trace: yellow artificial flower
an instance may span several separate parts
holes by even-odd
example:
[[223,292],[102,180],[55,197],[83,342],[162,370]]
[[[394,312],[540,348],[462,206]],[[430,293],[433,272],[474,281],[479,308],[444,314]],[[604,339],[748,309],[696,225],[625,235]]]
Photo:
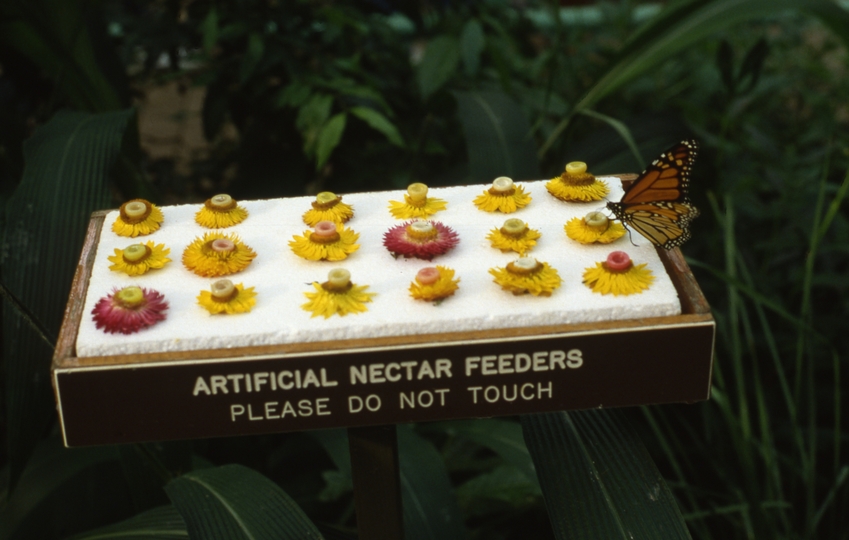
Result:
[[242,222],[247,218],[248,214],[247,210],[239,206],[235,200],[229,195],[225,194],[219,194],[205,201],[204,205],[195,215],[195,220],[199,225],[209,228],[224,228],[232,226]]
[[201,291],[197,298],[198,304],[214,315],[217,314],[233,314],[250,312],[256,303],[256,295],[254,287],[244,288],[243,284],[233,284],[231,280],[223,279],[213,283],[211,287],[211,291]]
[[524,257],[510,263],[504,268],[493,268],[488,271],[495,277],[494,281],[504,289],[515,295],[520,295],[529,293],[535,296],[551,296],[552,292],[560,286],[561,280],[557,271],[546,262],[541,263],[530,257]]
[[119,214],[112,226],[112,231],[121,236],[132,237],[147,235],[157,231],[164,220],[164,217],[161,210],[150,202],[143,199],[134,199],[124,203],[119,210]]
[[407,194],[404,195],[404,202],[394,201],[390,201],[390,211],[393,217],[400,219],[422,218],[426,218],[447,207],[447,202],[441,199],[427,197],[428,186],[422,183],[414,183],[408,186]]
[[549,181],[546,185],[547,190],[555,197],[561,200],[569,202],[583,202],[598,201],[604,198],[609,192],[608,186],[602,181],[596,179],[592,174],[588,173],[586,163],[580,162],[571,162],[566,165],[564,172],[560,176]]
[[646,263],[634,265],[626,253],[619,251],[611,252],[606,261],[596,263],[595,267],[586,268],[583,275],[583,283],[595,292],[600,294],[627,295],[639,293],[649,288],[654,281],[654,277],[650,269],[646,268]]
[[487,237],[493,248],[499,249],[503,252],[513,251],[523,256],[532,249],[536,245],[536,241],[541,237],[539,231],[529,228],[525,222],[516,218],[512,218],[505,221],[503,226],[499,229],[492,229]]
[[328,191],[317,193],[315,201],[311,203],[312,209],[304,213],[302,218],[305,223],[310,226],[314,226],[321,221],[330,221],[336,223],[345,223],[354,216],[353,208],[349,205],[342,202],[342,197]]
[[423,268],[417,274],[415,281],[412,282],[409,289],[411,296],[415,299],[427,301],[437,301],[442,300],[454,294],[458,288],[459,279],[454,280],[455,271],[450,268],[441,266]]
[[245,269],[257,255],[250,247],[243,243],[237,235],[233,233],[228,234],[216,232],[208,232],[202,237],[195,238],[184,250],[182,260],[185,267],[199,276],[208,277],[223,276],[239,272]]
[[474,204],[480,209],[489,212],[499,211],[503,213],[511,213],[528,205],[531,201],[531,195],[524,193],[522,186],[514,185],[513,181],[507,177],[500,177],[493,180],[492,187],[474,199]]
[[583,244],[589,244],[593,243],[608,244],[624,236],[626,231],[624,227],[621,223],[611,220],[606,216],[600,212],[590,212],[585,217],[572,219],[564,226],[567,236],[571,239]]
[[356,243],[359,238],[359,234],[345,227],[340,223],[335,223],[328,221],[321,221],[315,225],[315,231],[306,230],[302,236],[295,235],[289,245],[293,252],[300,257],[313,261],[323,260],[334,261],[343,260],[356,251],[360,246]]
[[133,244],[122,250],[117,248],[114,251],[114,255],[106,258],[114,264],[109,266],[109,269],[116,272],[122,272],[130,276],[136,276],[144,274],[150,270],[163,268],[165,264],[172,260],[166,256],[170,253],[170,249],[165,247],[164,244],[155,244],[151,240],[144,244]]
[[312,313],[311,317],[322,316],[326,319],[334,315],[345,316],[352,313],[359,313],[367,311],[366,303],[371,302],[376,293],[366,292],[368,285],[358,286],[350,282],[350,274],[346,269],[338,268],[330,271],[328,275],[328,281],[323,283],[314,282],[313,286],[316,292],[305,292],[304,294],[310,301],[301,305],[302,309]]

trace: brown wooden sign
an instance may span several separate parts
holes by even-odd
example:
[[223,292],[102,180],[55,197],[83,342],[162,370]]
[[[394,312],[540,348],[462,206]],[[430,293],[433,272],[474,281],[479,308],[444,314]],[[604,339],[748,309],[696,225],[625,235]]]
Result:
[[54,369],[54,376],[65,440],[69,446],[253,434],[461,418],[503,416],[545,411],[702,400],[708,398],[714,331],[713,320],[698,324],[647,326],[626,331],[616,330],[535,336],[512,339],[334,351],[264,357],[210,359]]

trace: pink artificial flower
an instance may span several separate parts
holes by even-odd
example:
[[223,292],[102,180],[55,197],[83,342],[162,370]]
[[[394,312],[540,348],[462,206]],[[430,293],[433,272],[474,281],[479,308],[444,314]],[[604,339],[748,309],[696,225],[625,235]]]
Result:
[[99,299],[92,311],[93,319],[98,329],[102,329],[107,333],[115,333],[130,334],[152,325],[166,318],[164,311],[168,309],[168,305],[162,294],[152,289],[145,289],[135,286],[131,286],[120,289],[115,288],[111,294]]
[[396,256],[413,257],[426,260],[430,260],[435,256],[444,254],[458,244],[459,238],[457,232],[437,221],[413,220],[390,228],[384,235],[384,246]]

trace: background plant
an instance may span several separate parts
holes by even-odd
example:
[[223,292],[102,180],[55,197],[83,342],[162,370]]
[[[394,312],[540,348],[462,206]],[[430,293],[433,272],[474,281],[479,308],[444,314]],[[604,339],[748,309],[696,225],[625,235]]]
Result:
[[[350,469],[342,431],[66,450],[57,441],[47,367],[89,211],[135,195],[193,203],[221,190],[240,198],[401,187],[416,179],[435,185],[486,181],[498,173],[526,179],[553,176],[570,159],[586,160],[596,173],[635,171],[664,146],[692,135],[702,144],[693,182],[694,200],[703,211],[685,251],[714,310],[719,330],[711,401],[700,405],[648,407],[626,414],[665,477],[694,538],[849,538],[846,435],[844,402],[849,228],[842,204],[847,192],[847,15],[833,2],[682,1],[663,6],[625,2],[570,9],[547,3],[462,2],[441,4],[159,1],[81,3],[32,0],[0,5],[2,150],[4,337],[4,490],[0,537],[61,537],[129,519],[115,528],[201,533],[192,520],[193,478],[241,478],[285,508],[298,504],[279,527],[315,522],[327,538],[352,526]],[[639,464],[642,447],[621,416],[572,415],[542,420],[439,423],[400,429],[407,459],[423,460],[440,480],[421,492],[452,517],[451,534],[487,538],[566,536],[571,508],[533,474],[566,449],[536,447],[530,431],[548,428],[588,441],[585,426],[613,426],[626,442],[599,445],[602,462],[621,446]],[[131,102],[154,84],[205,88],[202,121],[209,149],[187,165],[144,157]],[[637,486],[617,474],[620,495]],[[99,161],[82,158],[90,152],[112,157]],[[249,501],[235,486],[233,501]],[[63,169],[56,164],[80,163],[81,169]]]

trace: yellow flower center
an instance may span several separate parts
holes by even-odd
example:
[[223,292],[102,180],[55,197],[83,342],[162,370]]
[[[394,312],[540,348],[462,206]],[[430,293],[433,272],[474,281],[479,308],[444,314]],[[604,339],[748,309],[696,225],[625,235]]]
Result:
[[568,163],[565,167],[564,173],[561,176],[562,181],[568,185],[577,186],[585,186],[593,184],[595,181],[595,177],[591,174],[587,172],[587,165],[583,162],[576,161]]
[[141,304],[144,300],[144,295],[142,289],[137,286],[130,286],[122,289],[117,292],[114,297],[120,305],[126,308],[132,308]]
[[513,194],[515,190],[513,181],[508,177],[501,176],[497,178],[493,181],[492,186],[489,190],[489,194],[495,195],[508,196]]
[[437,237],[438,231],[429,221],[416,221],[406,227],[406,232],[409,238],[420,241],[431,240]]
[[314,227],[314,232],[310,234],[310,241],[322,244],[327,244],[339,241],[341,237],[337,231],[336,226],[332,221],[319,221]]
[[513,262],[507,264],[506,269],[511,273],[517,275],[528,275],[536,272],[543,268],[543,265],[531,257],[522,257]]
[[505,221],[500,231],[503,235],[515,238],[521,237],[527,229],[527,225],[520,219],[516,218],[512,218]]
[[124,261],[129,264],[134,264],[139,263],[147,259],[152,254],[152,250],[149,247],[142,244],[133,244],[124,249],[122,253]]
[[233,283],[227,279],[223,279],[215,282],[211,285],[211,293],[213,300],[221,302],[227,302],[233,299],[238,292]]
[[590,212],[585,216],[584,221],[589,229],[595,232],[602,233],[608,229],[609,225],[609,219],[602,212]]
[[218,194],[208,200],[206,206],[212,210],[224,212],[228,211],[236,207],[237,203],[229,194]]
[[209,248],[213,251],[219,253],[227,253],[235,251],[236,247],[235,243],[229,239],[225,238],[217,238],[208,243]]
[[152,206],[149,202],[142,200],[132,200],[123,204],[120,209],[120,214],[121,218],[126,224],[135,224],[145,220],[150,214],[152,210]]
[[438,268],[433,267],[425,267],[418,271],[415,278],[418,283],[422,285],[432,285],[439,279],[440,275]]
[[311,205],[317,210],[328,210],[340,202],[342,199],[333,192],[325,191],[317,194],[316,199]]
[[409,197],[409,201],[413,206],[422,207],[425,205],[427,200],[428,186],[423,183],[413,183],[408,186],[407,191]]
[[350,272],[343,268],[334,268],[328,274],[328,281],[322,283],[322,288],[330,292],[343,292],[349,290],[353,286],[350,280],[351,276]]
[[587,166],[585,162],[576,161],[566,164],[565,169],[566,173],[572,175],[584,174],[587,170]]

